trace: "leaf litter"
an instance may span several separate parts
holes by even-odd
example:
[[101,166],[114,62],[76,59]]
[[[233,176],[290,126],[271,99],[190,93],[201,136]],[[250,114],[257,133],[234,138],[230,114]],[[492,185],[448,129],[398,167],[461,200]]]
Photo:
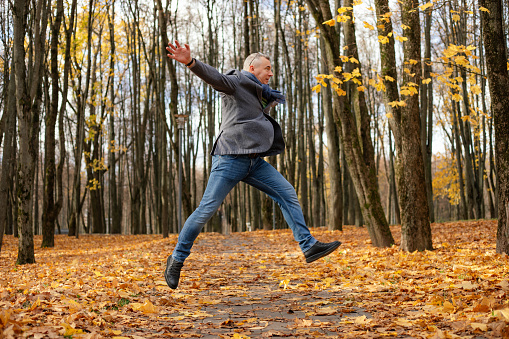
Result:
[[[440,223],[432,225],[434,250],[410,253],[399,250],[398,246],[382,249],[371,247],[366,229],[346,225],[343,232],[318,228],[311,231],[321,241],[341,240],[343,244],[338,251],[312,264],[306,264],[289,230],[261,231],[224,235],[202,232],[196,242],[192,254],[184,265],[179,288],[173,291],[167,287],[163,275],[166,259],[177,240],[176,234],[164,239],[159,235],[83,235],[78,239],[56,235],[55,248],[40,249],[41,237],[35,236],[36,265],[15,266],[17,239],[5,235],[0,261],[0,338],[28,337],[33,338],[118,338],[207,337],[230,338],[281,337],[320,338],[328,337],[355,338],[409,337],[422,338],[509,338],[509,256],[495,253],[497,221],[482,221]],[[399,227],[391,227],[394,237],[400,239]]]

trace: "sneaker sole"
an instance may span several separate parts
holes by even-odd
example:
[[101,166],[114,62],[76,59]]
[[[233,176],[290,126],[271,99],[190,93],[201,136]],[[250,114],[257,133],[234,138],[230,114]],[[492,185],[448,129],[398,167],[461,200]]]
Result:
[[314,255],[307,258],[306,257],[306,262],[309,263],[310,263],[319,259],[331,253],[338,248],[341,244],[341,242],[338,242],[338,244],[329,248],[326,251],[315,254]]

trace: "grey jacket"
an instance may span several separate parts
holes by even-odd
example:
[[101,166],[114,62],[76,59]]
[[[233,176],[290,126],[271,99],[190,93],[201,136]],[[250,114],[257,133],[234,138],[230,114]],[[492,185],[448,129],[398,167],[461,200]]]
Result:
[[242,154],[250,154],[257,153],[261,156],[277,155],[283,151],[285,147],[281,129],[278,123],[272,118],[268,114],[272,106],[268,105],[264,110],[262,103],[262,87],[237,70],[230,70],[226,74],[222,74],[213,67],[197,60],[190,70],[221,94],[222,102],[222,121],[220,131],[212,149],[211,155]]

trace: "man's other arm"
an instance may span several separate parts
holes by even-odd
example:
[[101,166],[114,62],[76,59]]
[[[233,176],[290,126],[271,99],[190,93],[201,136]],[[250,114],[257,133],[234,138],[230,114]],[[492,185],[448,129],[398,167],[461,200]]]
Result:
[[169,53],[167,56],[185,65],[199,77],[214,88],[216,90],[228,94],[232,94],[236,89],[238,81],[235,75],[228,76],[221,73],[211,66],[191,57],[191,52],[188,44],[180,45],[178,41],[175,41],[175,46],[170,42],[166,48]]

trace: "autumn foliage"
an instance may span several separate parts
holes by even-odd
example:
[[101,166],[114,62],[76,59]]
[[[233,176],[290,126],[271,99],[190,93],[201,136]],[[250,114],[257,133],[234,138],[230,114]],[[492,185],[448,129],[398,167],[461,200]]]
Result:
[[[198,337],[248,338],[281,336],[296,337],[411,337],[415,338],[500,337],[509,338],[509,258],[495,253],[496,220],[432,224],[435,250],[411,253],[400,251],[397,246],[385,249],[372,248],[366,229],[346,226],[343,232],[314,229],[313,233],[322,241],[338,239],[344,242],[339,251],[313,264],[306,264],[289,230],[263,231],[238,233],[228,236],[210,233],[200,235],[190,258],[186,261],[179,289],[172,291],[166,285],[163,275],[165,260],[176,242],[176,235],[164,240],[160,235],[132,236],[88,235],[78,239],[57,235],[55,248],[39,249],[41,238],[36,236],[36,264],[15,266],[17,240],[7,235],[0,258],[0,337],[10,338],[21,337],[47,338],[58,337],[86,338],[115,337],[119,338]],[[391,227],[395,238],[399,240],[399,227]]]

